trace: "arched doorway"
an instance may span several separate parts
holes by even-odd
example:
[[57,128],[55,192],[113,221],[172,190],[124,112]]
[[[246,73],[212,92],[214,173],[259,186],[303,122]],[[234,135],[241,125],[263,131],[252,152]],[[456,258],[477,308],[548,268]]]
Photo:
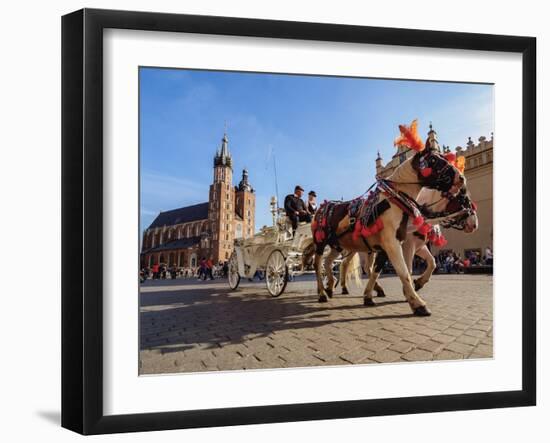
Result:
[[190,257],[189,264],[191,268],[195,268],[197,265],[197,257],[196,253],[192,253]]
[[159,263],[165,263],[165,258],[164,254],[160,254],[159,261]]
[[184,252],[181,252],[179,256],[179,259],[178,266],[182,267],[185,266],[185,259],[184,261],[185,255],[184,257]]

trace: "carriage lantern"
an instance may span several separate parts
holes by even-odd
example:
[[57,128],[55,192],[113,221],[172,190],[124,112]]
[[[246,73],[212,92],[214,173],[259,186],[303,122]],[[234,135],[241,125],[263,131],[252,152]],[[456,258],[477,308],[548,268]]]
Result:
[[278,209],[277,206],[277,198],[274,196],[272,196],[270,200],[271,211],[273,219],[273,226],[276,226]]

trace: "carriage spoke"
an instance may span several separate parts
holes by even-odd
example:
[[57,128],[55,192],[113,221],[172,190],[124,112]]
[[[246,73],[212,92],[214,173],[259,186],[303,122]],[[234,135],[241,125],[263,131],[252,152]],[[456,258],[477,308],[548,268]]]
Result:
[[270,255],[267,261],[266,268],[266,284],[270,294],[275,297],[280,295],[284,290],[286,285],[288,272],[286,265],[286,259],[280,250],[274,250]]

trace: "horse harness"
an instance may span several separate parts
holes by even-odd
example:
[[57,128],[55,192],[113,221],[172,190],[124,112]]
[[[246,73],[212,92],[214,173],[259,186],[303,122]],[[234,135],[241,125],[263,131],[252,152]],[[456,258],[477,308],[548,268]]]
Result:
[[[377,232],[383,228],[381,221],[379,217],[390,208],[390,202],[399,207],[407,217],[418,218],[421,214],[421,209],[417,202],[405,193],[394,188],[390,180],[378,178],[375,190],[368,192],[367,198],[361,196],[349,202],[347,214],[349,218],[349,225],[343,232],[337,233],[335,229],[330,229],[327,220],[331,220],[337,206],[345,203],[338,201],[328,201],[323,203],[315,215],[315,229],[329,231],[323,234],[314,235],[318,244],[328,244],[339,252],[343,250],[339,243],[339,239],[346,234],[360,232],[360,237],[369,250],[373,253],[373,249],[369,244],[366,238],[369,234]],[[379,202],[379,198],[382,193],[386,198]]]

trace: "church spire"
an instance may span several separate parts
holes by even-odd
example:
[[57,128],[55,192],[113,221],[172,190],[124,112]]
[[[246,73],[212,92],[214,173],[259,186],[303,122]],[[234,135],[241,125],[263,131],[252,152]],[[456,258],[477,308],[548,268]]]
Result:
[[228,144],[228,138],[226,132],[224,132],[224,135],[221,141],[221,147],[216,152],[214,159],[214,166],[227,166],[232,169],[232,160],[231,155],[229,151]]
[[242,180],[239,182],[238,189],[240,191],[254,192],[254,190],[249,182],[248,177],[248,171],[245,167],[242,172]]

